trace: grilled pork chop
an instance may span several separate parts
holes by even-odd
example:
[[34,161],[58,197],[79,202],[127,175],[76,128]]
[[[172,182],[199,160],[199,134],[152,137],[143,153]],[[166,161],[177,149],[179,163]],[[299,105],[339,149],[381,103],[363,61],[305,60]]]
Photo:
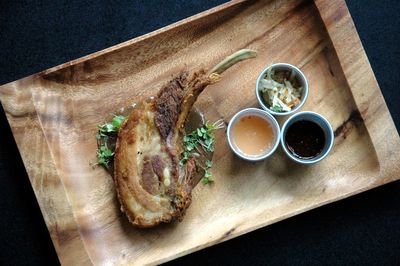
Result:
[[182,219],[191,202],[191,192],[204,174],[201,164],[204,160],[205,154],[198,156],[191,156],[184,166],[179,165],[180,155],[183,150],[182,140],[184,133],[184,126],[188,115],[199,94],[209,85],[218,81],[222,72],[237,62],[248,58],[255,57],[256,53],[247,49],[236,52],[222,61],[207,73],[203,70],[190,74],[186,72],[182,72],[160,89],[157,96],[150,100],[140,103],[131,113],[119,130],[115,152],[114,165],[114,179],[122,211],[126,214],[130,222],[139,227],[152,227],[156,225]]

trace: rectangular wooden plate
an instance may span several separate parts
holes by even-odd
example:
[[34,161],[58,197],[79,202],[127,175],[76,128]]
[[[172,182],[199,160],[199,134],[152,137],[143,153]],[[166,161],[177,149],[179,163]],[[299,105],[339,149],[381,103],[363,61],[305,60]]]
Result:
[[[160,263],[226,240],[286,218],[389,182],[400,178],[400,140],[359,39],[344,1],[317,0],[313,1],[291,0],[275,1],[233,1],[154,32],[113,47],[0,87],[0,98],[2,103],[60,260],[64,264],[151,264]],[[275,62],[286,62],[299,66],[308,78],[310,90],[309,98],[303,109],[319,112],[331,122],[336,136],[333,150],[325,160],[313,166],[301,166],[290,162],[280,150],[267,161],[256,163],[245,162],[234,156],[229,150],[223,129],[217,133],[213,172],[216,181],[211,185],[198,185],[193,192],[192,204],[182,222],[147,230],[140,230],[130,225],[120,211],[111,177],[100,167],[93,168],[90,164],[96,161],[96,125],[102,123],[116,110],[155,94],[160,86],[182,70],[197,70],[203,67],[207,69],[224,57],[241,48],[250,48],[258,51],[258,58],[236,65],[223,74],[222,81],[206,89],[195,105],[212,121],[222,118],[227,122],[234,113],[243,108],[257,106],[254,91],[256,78],[263,68]]]

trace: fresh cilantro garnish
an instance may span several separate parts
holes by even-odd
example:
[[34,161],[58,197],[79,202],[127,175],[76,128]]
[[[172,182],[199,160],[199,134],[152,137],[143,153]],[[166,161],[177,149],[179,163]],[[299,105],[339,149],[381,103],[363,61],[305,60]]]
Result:
[[[181,159],[179,163],[182,166],[186,164],[190,157],[192,153],[196,151],[200,152],[199,149],[203,149],[206,152],[210,153],[214,152],[214,131],[224,127],[223,121],[219,120],[212,124],[206,122],[202,127],[198,128],[189,134],[188,134],[183,137],[183,142],[184,150],[181,154]],[[211,161],[207,160],[204,169],[205,171],[205,175],[202,181],[205,185],[212,181],[211,179],[212,175],[209,169],[213,166]]]
[[97,126],[98,130],[96,137],[98,145],[97,156],[97,164],[108,168],[113,159],[114,155],[114,148],[112,144],[110,148],[108,144],[114,140],[115,140],[119,129],[125,119],[125,117],[121,115],[114,115],[111,122],[102,124]]

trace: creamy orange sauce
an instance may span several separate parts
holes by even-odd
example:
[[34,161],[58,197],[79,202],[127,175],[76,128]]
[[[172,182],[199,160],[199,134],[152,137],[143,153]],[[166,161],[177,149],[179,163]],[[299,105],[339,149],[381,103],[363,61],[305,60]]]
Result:
[[232,137],[233,141],[242,153],[252,156],[256,156],[260,155],[264,153],[271,148],[274,138],[274,133],[272,128],[269,122],[262,118],[253,115],[249,115],[241,118],[233,125],[232,132]]

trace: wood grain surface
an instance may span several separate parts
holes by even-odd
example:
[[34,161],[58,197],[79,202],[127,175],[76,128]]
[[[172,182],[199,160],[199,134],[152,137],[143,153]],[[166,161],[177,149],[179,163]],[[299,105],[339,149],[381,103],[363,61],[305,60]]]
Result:
[[[61,263],[66,265],[145,264],[160,263],[226,240],[297,214],[395,180],[399,178],[400,140],[359,39],[344,1],[317,0],[313,1],[291,0],[276,1],[233,1],[162,29],[116,46],[0,87],[0,99],[5,111]],[[257,76],[268,65],[279,62],[291,63],[302,69],[309,81],[309,97],[302,110],[311,110],[322,114],[330,121],[335,131],[335,142],[331,154],[320,163],[310,166],[297,165],[289,160],[280,149],[268,160],[256,163],[242,161],[230,152],[223,129],[217,133],[213,171],[215,182],[211,185],[198,185],[193,192],[192,204],[182,222],[146,230],[134,228],[120,212],[111,176],[103,168],[90,166],[96,159],[96,125],[102,123],[118,110],[155,94],[160,87],[182,70],[194,71],[203,68],[209,68],[226,56],[242,48],[258,50],[258,58],[236,65],[223,74],[222,81],[208,87],[195,105],[211,121],[222,119],[226,122],[238,111],[244,108],[257,106],[254,90]]]

